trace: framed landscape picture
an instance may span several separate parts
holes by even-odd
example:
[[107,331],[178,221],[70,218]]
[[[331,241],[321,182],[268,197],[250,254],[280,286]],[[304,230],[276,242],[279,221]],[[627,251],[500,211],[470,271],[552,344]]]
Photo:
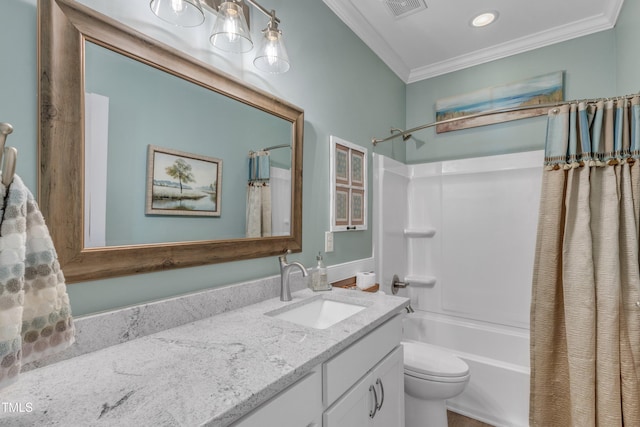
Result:
[[[523,107],[533,107],[537,105],[560,102],[564,99],[564,74],[562,70],[516,82],[487,88],[474,92],[441,99],[436,102],[436,122],[445,121],[449,119],[461,119],[436,125],[436,132],[440,133],[515,120],[548,114],[548,108],[528,108],[516,111],[477,116],[478,114],[507,109]],[[465,119],[466,115],[471,117]]]
[[210,216],[219,217],[221,213],[221,188],[222,160],[217,158],[195,154],[149,145],[148,149],[147,170],[146,215]]

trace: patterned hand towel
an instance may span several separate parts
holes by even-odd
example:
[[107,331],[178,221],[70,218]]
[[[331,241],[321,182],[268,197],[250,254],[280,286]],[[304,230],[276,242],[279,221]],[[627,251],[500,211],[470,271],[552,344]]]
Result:
[[0,183],[0,201],[4,200],[4,209],[0,211],[0,305],[0,388],[16,381],[22,365],[65,349],[74,342],[74,329],[65,282],[49,232],[34,197],[19,177],[15,176],[8,190]]

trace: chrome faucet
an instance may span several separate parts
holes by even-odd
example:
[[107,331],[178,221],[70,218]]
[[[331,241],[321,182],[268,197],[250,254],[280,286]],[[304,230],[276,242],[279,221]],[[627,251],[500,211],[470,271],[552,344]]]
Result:
[[286,254],[279,257],[279,261],[281,276],[281,285],[280,300],[286,302],[292,300],[290,288],[289,279],[290,272],[292,267],[297,267],[301,270],[303,277],[307,277],[308,273],[305,267],[300,262],[296,262],[288,263],[286,258]]

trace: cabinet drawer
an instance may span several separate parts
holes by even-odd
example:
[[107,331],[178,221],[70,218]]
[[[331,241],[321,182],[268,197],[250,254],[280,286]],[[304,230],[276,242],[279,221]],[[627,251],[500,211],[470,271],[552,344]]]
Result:
[[320,370],[318,366],[313,372],[285,390],[278,395],[249,414],[233,425],[235,427],[263,427],[268,426],[291,427],[302,427],[320,425],[322,416],[321,393],[322,386]]
[[323,364],[323,401],[325,408],[329,406],[352,386],[400,343],[402,335],[402,324],[400,316],[396,316],[343,351],[327,362]]

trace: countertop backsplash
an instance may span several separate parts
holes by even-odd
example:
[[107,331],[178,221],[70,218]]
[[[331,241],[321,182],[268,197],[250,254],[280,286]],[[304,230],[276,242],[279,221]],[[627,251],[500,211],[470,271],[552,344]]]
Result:
[[[280,276],[273,276],[193,293],[96,314],[75,318],[76,338],[75,344],[65,351],[26,365],[22,367],[22,373],[31,370],[108,347],[206,318],[279,296],[280,288]],[[307,280],[298,272],[291,272],[291,292],[306,288]]]

